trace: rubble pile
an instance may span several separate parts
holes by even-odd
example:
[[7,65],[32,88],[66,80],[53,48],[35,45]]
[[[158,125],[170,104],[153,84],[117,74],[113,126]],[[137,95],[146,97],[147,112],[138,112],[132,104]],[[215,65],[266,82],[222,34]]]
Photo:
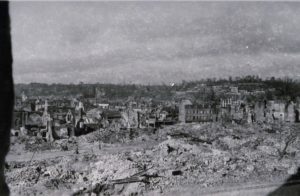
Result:
[[[280,154],[286,145],[286,141],[292,133],[287,126],[282,128],[275,134],[268,133],[258,126],[240,127],[229,128],[219,127],[212,129],[207,125],[201,126],[197,125],[196,129],[193,125],[189,130],[180,129],[174,130],[160,130],[165,132],[160,136],[172,138],[163,142],[155,148],[140,154],[135,154],[135,161],[145,165],[155,171],[158,176],[162,176],[162,178],[155,178],[153,184],[152,188],[162,190],[179,185],[196,184],[203,187],[220,185],[224,183],[240,183],[250,181],[259,181],[267,179],[272,180],[275,175],[278,178],[295,173],[299,162],[299,139],[295,139],[286,149],[286,153],[282,158]],[[294,139],[299,137],[293,134]]]
[[[42,193],[45,194],[45,190],[51,193],[58,190],[63,191],[67,193],[71,193],[86,189],[88,187],[94,186],[100,183],[104,185],[113,183],[113,180],[117,180],[120,178],[125,178],[138,172],[139,168],[136,164],[126,159],[126,156],[120,154],[116,155],[107,155],[99,157],[92,154],[83,154],[85,155],[80,155],[68,157],[62,157],[54,159],[47,159],[47,161],[39,161],[27,162],[20,164],[17,162],[11,162],[9,168],[6,169],[7,181],[10,186],[13,195],[30,195]],[[116,193],[115,186],[109,190],[109,193]]]
[[43,151],[50,150],[59,149],[58,146],[57,146],[50,142],[45,141],[43,138],[35,137],[29,137],[27,142],[25,142],[25,150],[31,152],[39,151]]
[[151,129],[142,130],[138,129],[121,129],[123,130],[117,129],[110,128],[106,129],[101,129],[97,131],[78,137],[77,140],[80,143],[85,142],[89,143],[100,142],[113,144],[116,143],[130,143],[133,141],[140,141],[153,140],[157,139],[157,136],[153,130]]
[[74,149],[78,148],[78,143],[79,143],[78,139],[74,137],[71,137],[67,139],[63,139],[54,141],[54,142],[53,146],[57,146],[61,151],[65,151],[76,150]]
[[[282,180],[295,173],[300,163],[300,141],[297,129],[288,125],[272,126],[261,125],[243,126],[201,125],[189,124],[191,125],[177,125],[160,130],[156,133],[157,139],[163,141],[149,149],[130,150],[113,154],[93,154],[92,152],[39,161],[25,162],[10,162],[6,172],[8,182],[14,195],[31,195],[36,193],[48,191],[53,194],[53,191],[63,191],[77,195],[92,192],[96,194],[115,195],[119,194],[128,195],[144,194],[150,191],[165,192],[175,187],[185,186],[194,184],[202,188],[249,182],[260,182]],[[76,143],[91,142],[86,136],[64,141],[71,144]],[[144,137],[145,141],[150,137]]]

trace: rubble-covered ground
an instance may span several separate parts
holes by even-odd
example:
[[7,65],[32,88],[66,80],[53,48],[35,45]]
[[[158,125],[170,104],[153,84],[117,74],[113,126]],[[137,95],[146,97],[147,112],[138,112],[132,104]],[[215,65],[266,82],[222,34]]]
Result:
[[[104,130],[95,132],[84,136],[56,141],[50,144],[39,139],[26,137],[12,138],[11,152],[7,158],[6,173],[8,183],[13,195],[88,195],[92,193],[92,195],[153,195],[166,194],[172,190],[195,185],[203,191],[218,187],[234,186],[245,183],[271,183],[282,182],[290,175],[296,173],[300,160],[300,149],[299,124],[255,124],[251,125],[187,124],[170,126],[155,131],[149,130],[138,132],[129,132],[129,134],[117,133],[108,133]],[[109,135],[115,138],[109,141]]]

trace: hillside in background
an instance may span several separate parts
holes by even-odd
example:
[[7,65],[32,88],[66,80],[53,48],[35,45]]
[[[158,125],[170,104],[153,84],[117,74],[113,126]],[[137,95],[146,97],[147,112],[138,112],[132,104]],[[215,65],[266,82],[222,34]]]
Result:
[[[252,91],[255,90],[264,90],[268,93],[269,89],[275,89],[271,96],[282,97],[289,97],[293,99],[300,95],[300,85],[299,81],[288,78],[274,78],[262,79],[257,76],[246,76],[242,77],[223,79],[216,79],[216,78],[194,81],[183,81],[180,83],[168,85],[164,84],[160,85],[149,85],[127,84],[86,84],[82,83],[78,84],[45,84],[41,83],[17,84],[15,86],[16,97],[19,97],[23,91],[27,96],[46,96],[67,97],[78,96],[76,97],[92,98],[96,97],[97,92],[109,99],[125,99],[132,96],[135,98],[146,97],[163,100],[170,100],[175,96],[175,92],[198,91],[202,94],[201,89],[205,88],[208,89],[213,86],[235,86],[242,90]],[[204,93],[209,95],[209,90]]]

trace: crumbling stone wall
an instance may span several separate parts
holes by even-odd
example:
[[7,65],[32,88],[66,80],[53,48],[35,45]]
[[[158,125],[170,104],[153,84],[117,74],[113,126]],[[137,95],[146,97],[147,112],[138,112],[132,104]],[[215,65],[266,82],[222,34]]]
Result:
[[256,121],[258,121],[263,122],[265,119],[265,114],[264,116],[265,112],[265,106],[263,102],[256,102],[254,109],[255,117],[256,117]]
[[185,106],[188,105],[192,105],[190,101],[188,100],[183,100],[180,105],[179,108],[179,122],[184,123],[186,122],[186,113]]
[[292,102],[288,103],[288,104],[286,108],[286,115],[285,115],[286,117],[285,121],[293,123],[295,122],[295,104]]

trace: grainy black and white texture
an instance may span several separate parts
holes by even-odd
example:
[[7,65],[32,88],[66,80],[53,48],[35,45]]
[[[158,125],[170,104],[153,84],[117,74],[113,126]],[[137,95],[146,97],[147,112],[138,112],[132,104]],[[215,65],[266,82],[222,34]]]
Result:
[[[290,195],[300,195],[299,177],[300,151],[300,3],[294,2],[87,2],[10,2],[0,2],[0,196],[9,194],[8,185],[12,195],[91,195],[157,195],[189,195],[214,194],[219,196],[256,194],[273,196]],[[16,83],[13,87],[13,75]]]
[[16,53],[15,60],[15,82],[45,82],[49,83],[58,82],[66,83],[73,82],[131,83],[156,84],[194,80],[199,78],[216,77],[240,76],[249,74],[263,77],[272,76],[278,77],[289,76],[299,78],[300,67],[299,63],[300,57],[298,53],[300,46],[299,34],[300,20],[300,4],[295,2],[153,2],[13,2],[11,7],[14,43],[19,44],[14,49]]

